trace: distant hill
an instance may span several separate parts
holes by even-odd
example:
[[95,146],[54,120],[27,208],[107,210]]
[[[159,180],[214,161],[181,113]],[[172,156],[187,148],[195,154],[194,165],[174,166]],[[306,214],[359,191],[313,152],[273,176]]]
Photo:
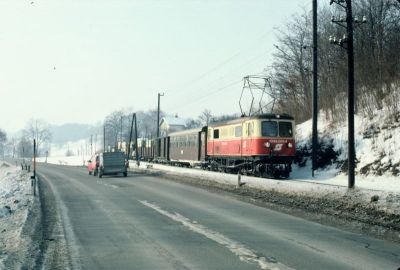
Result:
[[76,141],[83,139],[88,139],[92,135],[96,134],[100,135],[101,131],[100,125],[79,124],[77,123],[69,123],[61,125],[53,125],[49,127],[52,133],[52,143],[58,144],[62,144],[67,142]]

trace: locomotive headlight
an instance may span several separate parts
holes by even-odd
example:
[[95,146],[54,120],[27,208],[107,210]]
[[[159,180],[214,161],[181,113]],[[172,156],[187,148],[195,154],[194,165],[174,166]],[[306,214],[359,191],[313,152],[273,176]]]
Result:
[[271,145],[270,142],[266,142],[264,145],[268,148],[270,148]]
[[293,145],[290,141],[287,145],[288,148],[292,148],[293,146]]

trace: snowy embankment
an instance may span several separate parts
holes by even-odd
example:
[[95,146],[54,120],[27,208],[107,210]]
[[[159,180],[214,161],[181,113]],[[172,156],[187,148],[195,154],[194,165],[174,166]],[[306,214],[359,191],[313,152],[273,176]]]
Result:
[[[357,162],[356,167],[356,171],[357,175],[374,176],[377,181],[400,178],[400,115],[395,116],[383,109],[376,112],[373,117],[365,117],[355,116],[355,140],[356,158]],[[322,150],[319,155],[324,164],[331,162],[334,174],[338,174],[342,171],[346,171],[347,166],[347,150],[348,146],[347,141],[348,136],[347,129],[348,129],[347,122],[338,121],[321,113],[318,119],[318,129],[320,146]],[[296,138],[298,154],[306,157],[304,161],[306,166],[310,164],[312,123],[310,119],[309,120],[296,126]],[[321,153],[330,155],[329,157],[321,155]],[[325,174],[325,170],[321,170],[321,174]],[[326,148],[333,151],[326,151]]]
[[78,166],[84,166],[87,164],[87,160],[91,158],[89,157],[75,156],[67,156],[69,157],[63,156],[52,156],[48,157],[40,157],[36,159],[37,162],[54,164],[59,165]]
[[7,269],[10,265],[17,266],[11,261],[18,261],[19,265],[23,259],[21,256],[21,251],[26,250],[29,245],[30,237],[26,237],[23,232],[24,226],[27,220],[29,212],[33,205],[34,199],[32,193],[30,175],[25,171],[20,170],[20,169],[0,160],[0,269]]
[[[341,174],[335,176],[333,172],[326,171],[325,173],[318,175],[314,178],[310,177],[309,172],[304,168],[295,168],[291,179],[280,180],[261,178],[249,176],[241,176],[241,183],[245,183],[247,188],[254,188],[259,190],[274,191],[288,194],[292,194],[316,197],[322,197],[341,198],[348,195],[349,191],[347,187],[347,176]],[[357,177],[356,183],[356,187],[353,192],[357,199],[370,204],[372,196],[377,200],[373,203],[378,207],[388,211],[400,214],[400,179],[393,177],[378,179],[372,177]],[[216,182],[221,184],[237,186],[238,182],[238,177],[237,175],[193,169],[169,166],[144,162],[141,162],[139,168],[143,170],[159,170],[170,174]],[[136,163],[131,161],[130,168],[137,168]]]
[[[366,232],[400,242],[400,191],[397,185],[396,190],[384,188],[380,184],[382,180],[375,181],[371,178],[358,178],[357,185],[353,190],[346,187],[347,180],[345,176],[322,177],[314,179],[309,177],[280,180],[260,178],[248,176],[240,176],[242,185],[238,186],[238,175],[229,174],[177,167],[141,162],[139,167],[132,161],[130,165],[132,171],[139,170],[146,173],[161,173],[163,177],[181,182],[218,190],[222,190],[238,194],[253,201],[264,203],[290,213],[299,210],[314,215],[316,220],[321,221],[322,214],[327,219],[326,223],[331,225],[335,224],[352,227],[354,230]],[[297,168],[293,174],[297,176],[301,175],[302,169]],[[390,179],[385,179],[391,186],[395,186]],[[399,185],[399,179],[391,179],[396,181]]]

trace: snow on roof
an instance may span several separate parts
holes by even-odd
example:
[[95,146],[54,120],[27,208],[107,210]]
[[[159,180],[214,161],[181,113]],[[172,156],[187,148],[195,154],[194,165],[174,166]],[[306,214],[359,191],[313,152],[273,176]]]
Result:
[[176,125],[185,126],[186,124],[186,119],[181,118],[177,117],[170,117],[166,116],[168,117],[163,117],[161,121],[161,123],[165,122],[169,125]]

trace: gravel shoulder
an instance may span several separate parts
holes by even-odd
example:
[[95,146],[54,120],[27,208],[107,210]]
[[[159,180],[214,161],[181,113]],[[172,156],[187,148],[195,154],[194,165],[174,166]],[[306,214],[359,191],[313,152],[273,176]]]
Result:
[[338,186],[289,181],[283,181],[268,179],[255,179],[243,177],[241,186],[237,186],[237,176],[218,173],[205,172],[198,170],[178,168],[170,169],[169,166],[156,165],[152,169],[152,165],[144,163],[139,167],[132,166],[131,170],[159,176],[168,180],[196,186],[215,192],[237,197],[239,199],[247,202],[279,211],[338,228],[353,232],[360,233],[395,242],[400,242],[400,194],[396,192],[388,192],[356,188],[351,190]]

